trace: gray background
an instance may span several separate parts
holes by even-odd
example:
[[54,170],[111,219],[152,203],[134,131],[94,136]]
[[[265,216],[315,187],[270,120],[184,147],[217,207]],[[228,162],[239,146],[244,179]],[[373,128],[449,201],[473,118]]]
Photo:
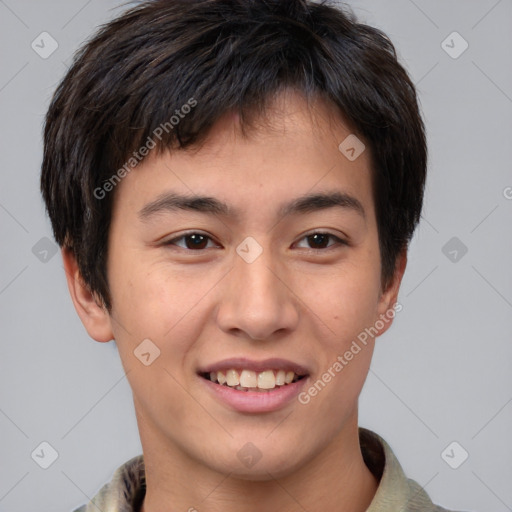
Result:
[[[361,401],[360,424],[378,432],[391,444],[408,475],[423,485],[434,500],[448,508],[494,512],[512,511],[512,367],[512,278],[511,263],[512,177],[512,0],[395,0],[386,2],[366,0],[349,2],[360,19],[383,29],[390,37],[418,87],[428,131],[430,163],[423,220],[413,240],[399,301],[404,305],[391,330],[377,341],[376,353]],[[38,191],[38,174],[42,154],[41,137],[42,119],[50,97],[77,47],[96,27],[119,13],[118,1],[80,0],[22,1],[0,0],[0,94],[1,122],[0,253],[0,318],[3,335],[0,351],[0,512],[67,511],[87,501],[112,475],[114,469],[130,457],[141,452],[130,393],[114,344],[99,344],[89,339],[75,312],[69,298],[59,254],[52,254],[51,232]],[[47,60],[40,57],[30,45],[45,30],[60,46]],[[58,452],[58,459],[46,470],[38,466],[51,456],[49,448],[30,454],[45,440]],[[456,30],[470,46],[456,59],[444,50],[459,53],[463,40],[446,37]],[[465,449],[470,457],[455,470],[462,458]],[[455,440],[458,445],[445,450]]]

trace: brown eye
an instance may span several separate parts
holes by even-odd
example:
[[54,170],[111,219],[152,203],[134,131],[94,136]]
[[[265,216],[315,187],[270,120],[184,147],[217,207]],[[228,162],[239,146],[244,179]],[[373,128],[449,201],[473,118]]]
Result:
[[188,235],[183,238],[186,240],[185,246],[186,245],[188,249],[202,249],[206,248],[207,243],[208,239],[206,236],[199,234],[194,234],[192,235]]
[[[327,233],[317,232],[305,236],[302,240],[306,240],[308,244],[307,248],[317,250],[327,249],[335,245],[348,245],[345,241],[334,235]],[[329,243],[330,239],[334,241],[333,243]]]
[[329,238],[330,240],[331,236],[326,234],[312,234],[314,235],[309,235],[307,238],[309,243],[311,247],[315,249],[324,248],[328,246]]
[[189,233],[181,236],[168,241],[164,245],[175,245],[182,248],[190,250],[202,250],[208,248],[208,242],[212,240],[210,237],[204,234],[200,233]]

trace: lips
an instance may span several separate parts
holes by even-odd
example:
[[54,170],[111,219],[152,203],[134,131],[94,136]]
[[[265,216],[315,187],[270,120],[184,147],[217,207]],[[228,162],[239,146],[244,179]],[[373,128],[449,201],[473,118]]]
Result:
[[230,358],[199,368],[197,372],[200,375],[208,375],[212,372],[226,372],[233,369],[238,371],[249,370],[258,373],[270,370],[282,370],[286,372],[294,372],[298,377],[307,376],[311,373],[308,368],[298,363],[288,360],[280,358],[271,358],[259,361],[253,360],[246,358]]
[[309,380],[310,371],[306,366],[296,362],[280,358],[272,358],[259,361],[241,357],[228,359],[202,367],[197,370],[206,391],[217,400],[232,409],[244,413],[267,413],[278,410],[291,404]]
[[[302,365],[282,359],[269,359],[262,361],[251,361],[247,359],[229,359],[201,369],[198,373],[202,388],[216,400],[232,410],[242,413],[260,414],[273,412],[294,404],[296,398],[309,381],[309,371]],[[215,368],[231,368],[224,372]],[[245,367],[240,373],[235,368]],[[221,377],[222,383],[217,380]],[[251,370],[247,368],[254,368],[257,370]],[[266,370],[258,371],[262,368]]]

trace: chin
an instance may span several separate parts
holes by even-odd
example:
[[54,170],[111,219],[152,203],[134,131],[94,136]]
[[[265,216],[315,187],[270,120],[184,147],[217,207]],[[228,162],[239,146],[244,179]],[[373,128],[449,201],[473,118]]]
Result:
[[251,468],[243,469],[239,463],[236,468],[230,467],[225,468],[225,473],[229,473],[231,478],[246,481],[271,481],[283,478],[293,474],[294,469],[279,463],[273,464],[268,462],[264,463],[261,459],[256,465]]
[[[232,458],[224,458],[219,462],[219,456],[213,460],[204,462],[213,470],[224,474],[229,474],[233,478],[248,481],[268,481],[273,480],[291,475],[306,463],[305,458],[300,456],[297,452],[297,446],[282,447],[278,450],[262,439],[260,444],[256,439],[254,445],[251,441],[246,441],[240,446],[239,444],[235,449],[235,456]],[[261,450],[256,447],[258,443],[260,446],[265,445]]]

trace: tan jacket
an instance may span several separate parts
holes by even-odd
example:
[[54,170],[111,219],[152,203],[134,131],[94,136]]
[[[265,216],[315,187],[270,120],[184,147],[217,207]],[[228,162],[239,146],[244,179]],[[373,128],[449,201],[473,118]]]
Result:
[[[380,436],[369,430],[359,427],[359,433],[361,449],[365,463],[379,481],[379,486],[367,512],[451,512],[432,503],[426,492],[414,481],[406,477],[400,464],[387,443]],[[94,504],[90,503],[81,507],[73,512],[140,512],[140,508],[145,492],[145,477],[143,456],[139,455],[130,460],[117,469],[111,482],[104,485],[93,499]]]

